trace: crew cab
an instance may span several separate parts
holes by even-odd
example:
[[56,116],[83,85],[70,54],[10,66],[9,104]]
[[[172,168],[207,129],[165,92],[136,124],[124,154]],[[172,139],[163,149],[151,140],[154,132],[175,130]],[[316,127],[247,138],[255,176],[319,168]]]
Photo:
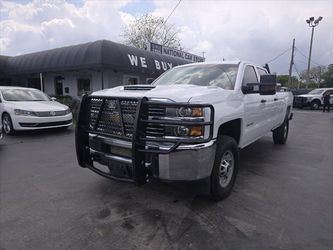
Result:
[[268,74],[266,69],[246,62],[236,61],[225,61],[220,63],[197,63],[178,66],[165,72],[150,85],[130,85],[101,90],[82,98],[76,130],[76,150],[79,165],[111,179],[134,182],[141,185],[153,178],[165,181],[192,181],[209,179],[211,196],[216,200],[221,200],[229,195],[236,179],[238,163],[239,150],[250,144],[272,131],[274,144],[285,144],[288,136],[289,122],[292,116],[292,92],[276,92],[276,76]]
[[294,98],[294,107],[302,108],[306,107],[310,107],[310,108],[315,110],[321,108],[319,107],[323,105],[323,96],[327,93],[329,93],[331,97],[330,98],[330,103],[332,106],[333,102],[333,88],[318,88],[313,90],[306,94],[298,95],[297,94]]

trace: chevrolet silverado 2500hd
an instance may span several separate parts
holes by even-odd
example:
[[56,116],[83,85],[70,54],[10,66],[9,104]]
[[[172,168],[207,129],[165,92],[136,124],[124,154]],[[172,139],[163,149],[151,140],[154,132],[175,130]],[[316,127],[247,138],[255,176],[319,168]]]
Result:
[[284,144],[287,139],[293,99],[291,92],[276,92],[276,76],[268,74],[267,69],[244,62],[227,62],[221,63],[198,63],[179,66],[171,69],[159,77],[150,85],[129,85],[98,91],[82,98],[76,133],[76,148],[79,165],[111,179],[129,181],[142,184],[153,178],[168,181],[191,181],[209,178],[211,195],[215,200],[221,200],[230,194],[237,174],[238,158],[239,149],[243,148],[272,131],[274,144]]

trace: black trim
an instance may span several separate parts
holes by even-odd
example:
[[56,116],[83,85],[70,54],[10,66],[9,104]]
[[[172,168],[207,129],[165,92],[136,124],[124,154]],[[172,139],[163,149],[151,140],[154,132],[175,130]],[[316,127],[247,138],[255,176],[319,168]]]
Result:
[[19,125],[22,127],[40,128],[45,127],[57,126],[66,125],[70,125],[72,123],[72,119],[64,121],[51,122],[37,123],[21,123],[20,121]]

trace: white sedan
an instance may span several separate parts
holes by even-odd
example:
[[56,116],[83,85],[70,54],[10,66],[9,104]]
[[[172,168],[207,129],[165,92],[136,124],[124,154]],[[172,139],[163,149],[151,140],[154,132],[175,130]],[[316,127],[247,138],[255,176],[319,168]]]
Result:
[[68,106],[62,104],[56,101],[51,100],[49,96],[39,90],[30,88],[14,87],[0,87],[0,115],[4,133],[7,134],[11,134],[16,130],[30,130],[61,127],[69,127],[72,123],[72,113]]

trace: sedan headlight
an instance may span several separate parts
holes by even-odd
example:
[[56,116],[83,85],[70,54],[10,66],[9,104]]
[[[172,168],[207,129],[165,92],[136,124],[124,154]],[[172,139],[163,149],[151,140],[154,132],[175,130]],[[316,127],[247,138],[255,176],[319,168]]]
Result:
[[14,109],[14,111],[15,115],[28,116],[36,116],[36,113],[32,111],[18,109]]
[[71,109],[69,108],[67,109],[66,109],[65,113],[66,115],[71,113]]

